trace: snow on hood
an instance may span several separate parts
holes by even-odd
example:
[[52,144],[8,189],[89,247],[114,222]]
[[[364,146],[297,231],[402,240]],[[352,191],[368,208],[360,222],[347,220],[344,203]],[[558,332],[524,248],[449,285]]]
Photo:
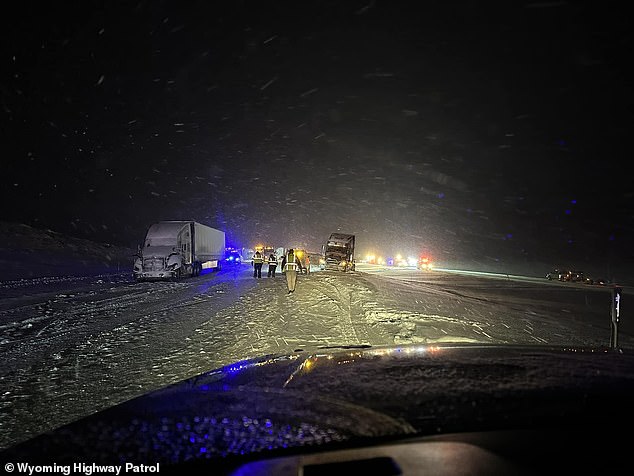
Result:
[[27,458],[31,461],[114,461],[158,461],[167,463],[219,456],[237,455],[302,446],[329,445],[359,439],[477,430],[483,427],[497,429],[513,424],[530,425],[534,421],[556,421],[562,418],[594,418],[597,413],[628,406],[634,394],[634,355],[598,349],[471,345],[431,346],[414,345],[292,353],[239,362],[135,399],[78,421],[8,450],[7,459]]
[[142,254],[143,258],[161,257],[165,257],[171,254],[176,252],[175,250],[175,246],[149,246],[151,247],[146,247],[142,249]]

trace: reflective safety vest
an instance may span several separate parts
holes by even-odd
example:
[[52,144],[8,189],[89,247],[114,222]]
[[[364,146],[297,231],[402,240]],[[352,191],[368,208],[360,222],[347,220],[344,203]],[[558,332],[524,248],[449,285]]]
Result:
[[273,257],[270,257],[268,261],[269,265],[277,265],[277,260],[274,255]]
[[253,257],[253,263],[255,264],[259,264],[263,263],[263,259],[261,254],[260,253],[256,253]]
[[289,253],[286,257],[286,261],[284,269],[285,271],[292,270],[297,270],[297,264],[295,260],[295,256],[294,253]]

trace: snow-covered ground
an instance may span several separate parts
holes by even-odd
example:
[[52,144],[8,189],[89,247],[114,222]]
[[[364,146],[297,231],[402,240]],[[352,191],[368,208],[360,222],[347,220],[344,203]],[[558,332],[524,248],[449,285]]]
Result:
[[[607,288],[462,275],[443,272],[424,273],[414,269],[390,270],[360,265],[355,273],[317,271],[299,278],[296,292],[288,295],[283,277],[254,279],[248,263],[176,282],[134,283],[129,269],[97,274],[71,273],[38,278],[6,280],[0,283],[0,349],[4,357],[0,366],[0,444],[1,448],[98,410],[219,366],[261,355],[344,345],[457,342],[606,346],[608,342],[610,293]],[[622,345],[632,345],[631,332],[621,337]],[[80,261],[78,270],[88,271]]]
[[84,276],[124,271],[130,269],[135,250],[106,243],[98,243],[65,235],[51,230],[38,229],[27,225],[0,221],[0,281],[39,277]]

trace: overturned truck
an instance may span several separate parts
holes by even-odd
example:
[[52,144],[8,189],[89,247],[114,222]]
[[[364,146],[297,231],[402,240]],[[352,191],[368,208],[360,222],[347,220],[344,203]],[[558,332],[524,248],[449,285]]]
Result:
[[340,233],[332,233],[327,242],[323,247],[323,256],[321,266],[322,269],[330,270],[351,271],[355,271],[355,260],[354,256],[355,240],[355,235]]

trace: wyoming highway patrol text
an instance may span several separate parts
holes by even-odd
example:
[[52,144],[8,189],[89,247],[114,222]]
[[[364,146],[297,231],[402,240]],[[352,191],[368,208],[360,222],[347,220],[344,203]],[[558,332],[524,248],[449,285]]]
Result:
[[67,476],[74,474],[83,474],[87,476],[104,473],[118,475],[126,473],[159,473],[159,463],[152,465],[126,463],[123,465],[100,465],[93,463],[75,463],[71,465],[60,465],[56,464],[48,465],[32,465],[28,463],[16,463],[15,467],[18,473],[24,473],[31,476],[44,473],[46,474],[57,473]]

